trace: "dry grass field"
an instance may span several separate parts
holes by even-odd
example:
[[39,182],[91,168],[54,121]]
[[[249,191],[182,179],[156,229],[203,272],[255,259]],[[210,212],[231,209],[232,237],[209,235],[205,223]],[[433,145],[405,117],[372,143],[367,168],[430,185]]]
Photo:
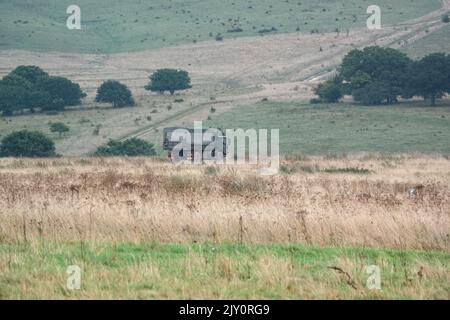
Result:
[[[343,58],[352,49],[375,45],[399,49],[416,58],[430,52],[448,52],[446,30],[440,16],[450,11],[450,1],[400,0],[395,4],[382,0],[383,29],[370,32],[365,25],[367,0],[286,2],[274,6],[271,1],[237,1],[230,6],[221,1],[158,1],[154,3],[113,1],[105,11],[101,2],[82,1],[87,29],[69,36],[59,12],[64,13],[64,3],[23,0],[13,4],[1,4],[5,9],[0,24],[0,78],[19,65],[37,65],[54,76],[64,76],[80,84],[87,95],[82,104],[57,114],[38,112],[0,118],[0,139],[17,129],[39,130],[54,139],[59,157],[47,159],[0,158],[0,299],[391,299],[450,299],[450,161],[448,96],[432,109],[419,100],[392,106],[363,107],[354,105],[346,98],[338,105],[308,104],[316,85],[334,75]],[[157,154],[162,155],[162,128],[174,126],[191,126],[194,120],[203,120],[206,126],[226,128],[280,128],[282,164],[276,176],[261,176],[257,166],[173,165],[163,158],[96,158],[88,155],[110,139],[142,138],[155,144]],[[149,75],[159,68],[179,68],[189,72],[193,88],[170,96],[144,91]],[[96,90],[107,79],[119,80],[131,89],[137,103],[136,107],[116,109],[94,101]],[[82,269],[81,290],[68,290],[66,269],[73,264]],[[381,269],[382,290],[369,290],[366,284],[370,264]],[[61,136],[48,130],[51,122],[65,122],[71,131]],[[237,34],[226,30],[237,27],[245,29]],[[217,18],[213,7],[224,8]],[[222,42],[215,39],[217,32],[225,36]],[[34,8],[44,7],[37,18]],[[111,20],[120,11],[120,21]],[[192,12],[183,8],[192,5]]]
[[[162,160],[116,158],[112,159],[66,158],[51,160],[25,160],[4,159],[0,161],[0,195],[1,213],[0,238],[2,242],[31,241],[37,239],[60,241],[89,240],[93,241],[170,242],[191,242],[292,243],[325,246],[350,246],[449,251],[450,247],[450,162],[448,157],[403,155],[391,156],[362,155],[345,157],[289,157],[283,165],[281,175],[262,178],[254,167],[174,166]],[[412,187],[417,189],[417,195],[410,195]]]
[[[279,176],[261,177],[254,166],[173,166],[163,159],[121,158],[0,159],[0,298],[17,298],[66,298],[103,299],[118,298],[145,299],[162,298],[326,299],[348,298],[449,299],[450,255],[450,158],[445,156],[359,154],[350,156],[290,156],[284,159]],[[66,267],[76,264],[82,268],[82,289],[73,291],[66,288]],[[366,266],[379,265],[382,273],[382,291],[368,290]]]

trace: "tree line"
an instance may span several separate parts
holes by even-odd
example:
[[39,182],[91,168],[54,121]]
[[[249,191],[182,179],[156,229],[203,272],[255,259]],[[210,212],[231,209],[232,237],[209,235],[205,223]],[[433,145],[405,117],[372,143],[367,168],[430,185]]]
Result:
[[[67,107],[81,105],[82,99],[87,96],[81,89],[80,85],[64,77],[50,76],[47,72],[36,66],[19,66],[0,80],[0,113],[4,116],[8,116],[28,110],[31,112],[40,111],[62,111]],[[163,94],[166,90],[172,95],[179,90],[185,90],[191,88],[189,73],[183,70],[169,69],[159,69],[149,77],[151,81],[145,87],[146,90]],[[126,85],[114,80],[107,80],[98,87],[95,102],[111,103],[113,107],[123,107],[134,106],[135,102],[132,93]]]
[[[32,158],[41,157],[55,157],[59,156],[56,152],[54,141],[39,131],[19,130],[21,131],[16,131],[4,137],[0,142],[0,157],[28,157]],[[143,140],[135,138],[131,138],[123,141],[110,140],[107,144],[99,147],[97,149],[93,154],[95,156],[107,157],[112,156],[155,156],[156,152],[153,144]]]
[[432,105],[436,105],[436,100],[441,98],[446,94],[450,93],[450,56],[443,53],[436,53],[430,54],[418,60],[412,60],[405,54],[395,49],[372,46],[361,50],[355,49],[349,52],[344,58],[338,69],[335,77],[319,85],[314,92],[320,97],[312,102],[325,102],[332,103],[337,102],[345,95],[351,95],[355,101],[365,105],[394,104],[398,102],[399,98],[410,99],[416,96],[424,98]]

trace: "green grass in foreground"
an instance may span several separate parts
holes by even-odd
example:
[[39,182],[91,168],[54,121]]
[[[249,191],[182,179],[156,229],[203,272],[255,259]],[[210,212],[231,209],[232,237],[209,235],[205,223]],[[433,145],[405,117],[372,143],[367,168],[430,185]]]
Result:
[[[190,245],[149,243],[139,245],[120,243],[99,244],[91,242],[69,243],[56,243],[43,242],[31,244],[0,244],[0,299],[63,299],[78,298],[93,299],[126,298],[135,299],[208,298],[277,299],[320,298],[331,299],[340,298],[449,299],[450,285],[449,277],[450,255],[444,252],[422,252],[348,248],[323,248],[281,245],[194,244]],[[366,286],[368,275],[365,268],[370,265],[378,265],[381,270],[381,290],[369,290]],[[67,290],[67,267],[71,265],[78,265],[81,269],[81,290]],[[350,278],[329,268],[333,266],[340,268],[349,274]]]
[[[282,33],[299,31],[308,33],[315,29],[322,31],[333,31],[337,28],[343,30],[347,28],[365,28],[367,16],[366,11],[368,6],[374,3],[370,0],[316,0],[286,1],[260,0],[256,1],[244,0],[225,1],[219,0],[198,1],[188,0],[164,0],[143,1],[121,0],[78,0],[74,3],[81,8],[81,30],[67,30],[66,21],[69,16],[66,12],[67,7],[75,2],[67,0],[15,0],[13,1],[0,1],[0,49],[24,49],[38,51],[83,52],[122,52],[156,48],[205,40],[213,40],[218,33],[222,34],[225,39],[241,36],[260,36],[258,31],[276,29],[275,33]],[[377,0],[377,5],[381,6],[384,24],[394,24],[424,15],[439,8],[440,4],[439,0]],[[243,32],[227,32],[241,28]]]
[[411,152],[434,153],[450,153],[450,107],[447,102],[441,102],[441,107],[428,107],[421,102],[405,103],[394,106],[384,106],[368,107],[347,104],[311,105],[299,103],[271,102],[262,102],[252,106],[238,106],[229,112],[212,117],[212,121],[206,121],[204,125],[209,127],[230,128],[280,129],[280,152],[284,154],[299,153],[318,154],[354,152],[377,152],[394,153]]

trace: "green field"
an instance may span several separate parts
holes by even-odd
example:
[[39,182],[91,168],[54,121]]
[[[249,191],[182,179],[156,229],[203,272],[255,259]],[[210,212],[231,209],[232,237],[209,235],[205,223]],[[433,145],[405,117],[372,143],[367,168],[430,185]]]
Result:
[[[295,299],[304,298],[319,299],[348,298],[447,299],[449,292],[448,274],[450,255],[446,253],[347,248],[323,248],[282,245],[197,244],[193,245],[161,244],[102,244],[91,242],[67,243],[55,243],[44,242],[28,244],[0,244],[0,299],[63,299],[70,298],[101,299],[120,298],[143,299],[192,298]],[[67,278],[66,270],[71,264],[81,267],[81,289],[72,291],[66,288]],[[381,290],[369,290],[366,285],[369,275],[366,268],[371,265],[380,266],[381,275]],[[349,274],[349,277],[329,267],[338,267]]]
[[[0,5],[0,49],[24,49],[38,51],[83,52],[121,52],[164,47],[184,43],[213,39],[220,33],[225,39],[240,36],[256,36],[267,30],[273,30],[269,33],[282,33],[299,31],[308,33],[315,29],[322,31],[333,31],[337,28],[342,30],[348,28],[366,28],[366,8],[374,2],[369,0],[334,1],[326,0],[280,1],[275,4],[270,0],[237,0],[231,1],[209,0],[200,1],[172,0],[138,1],[100,0],[96,1],[80,0],[75,3],[81,7],[82,30],[67,30],[66,25],[67,16],[66,9],[74,1],[62,0],[19,0],[11,1],[1,0]],[[382,9],[383,24],[392,24],[421,16],[439,8],[440,4],[438,0],[378,0],[377,3]],[[241,28],[242,32],[229,32]]]
[[280,128],[280,152],[285,154],[294,153],[319,154],[369,151],[391,153],[413,152],[434,153],[450,153],[450,107],[447,102],[441,102],[440,107],[428,107],[422,102],[406,103],[395,106],[386,106],[368,107],[347,104],[313,105],[300,103],[262,102],[252,106],[237,106],[230,112],[216,116],[212,115],[212,121],[205,121],[209,127],[232,128],[267,128]]
[[[262,102],[252,105],[240,105],[225,113],[210,113],[211,120],[202,119],[204,127],[216,127],[233,129],[242,128],[268,129],[275,128],[280,129],[280,152],[284,154],[300,153],[311,154],[370,152],[400,153],[405,152],[439,153],[450,154],[450,106],[447,101],[441,101],[437,107],[428,107],[422,102],[409,102],[394,106],[385,106],[367,107],[343,103],[334,105],[311,105],[306,103]],[[97,146],[105,143],[110,139],[117,139],[128,133],[143,129],[166,117],[175,116],[187,107],[176,104],[170,112],[163,106],[172,100],[168,97],[158,97],[157,106],[158,113],[152,113],[155,107],[144,101],[134,108],[115,109],[111,108],[91,108],[70,110],[56,115],[37,114],[0,118],[0,139],[13,131],[22,129],[39,130],[54,139],[59,153],[65,155],[83,155],[95,150]],[[70,131],[61,137],[49,131],[49,123],[62,121],[70,126]],[[163,155],[161,144],[162,132],[155,129],[145,138],[155,144],[158,152]],[[93,131],[97,124],[101,124],[100,136],[93,135]],[[152,121],[147,120],[146,116],[152,116]]]

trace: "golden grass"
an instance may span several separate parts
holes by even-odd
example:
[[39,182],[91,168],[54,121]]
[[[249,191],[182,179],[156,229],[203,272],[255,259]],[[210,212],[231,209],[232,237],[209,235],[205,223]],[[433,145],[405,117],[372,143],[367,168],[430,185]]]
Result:
[[[258,176],[255,166],[218,167],[214,170],[206,166],[175,166],[162,160],[141,158],[131,159],[120,158],[102,159],[91,158],[31,159],[0,159],[0,241],[7,242],[41,239],[60,241],[84,240],[107,241],[120,241],[201,242],[205,241],[222,242],[265,243],[276,242],[334,246],[365,246],[405,249],[425,249],[450,250],[450,160],[441,156],[404,155],[400,156],[359,155],[347,157],[301,157],[285,159],[283,164],[298,168],[343,168],[356,167],[370,169],[372,174],[334,174],[321,172],[311,173],[300,170],[271,177]],[[417,185],[425,186],[416,197],[410,197],[408,190]]]

